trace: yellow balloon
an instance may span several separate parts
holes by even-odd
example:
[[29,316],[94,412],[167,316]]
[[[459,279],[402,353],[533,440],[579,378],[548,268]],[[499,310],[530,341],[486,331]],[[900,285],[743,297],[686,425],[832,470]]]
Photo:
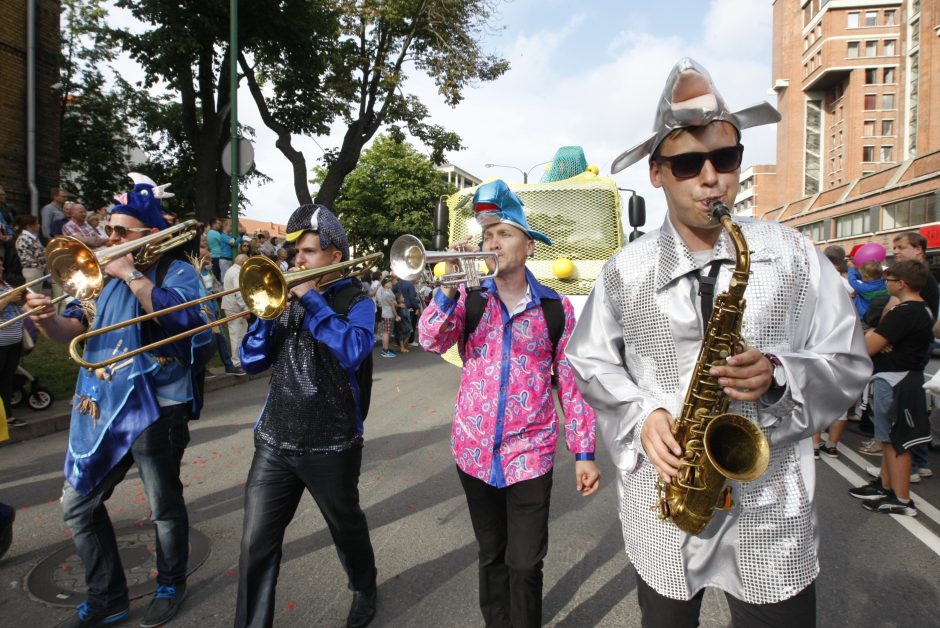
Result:
[[587,171],[593,173],[591,174],[598,175],[599,173],[599,168],[595,165],[590,165],[587,167]]
[[435,278],[439,278],[443,276],[446,272],[446,262],[441,261],[436,264],[433,269],[433,274]]
[[567,279],[573,276],[575,270],[573,262],[569,258],[560,257],[552,261],[552,273],[559,279]]

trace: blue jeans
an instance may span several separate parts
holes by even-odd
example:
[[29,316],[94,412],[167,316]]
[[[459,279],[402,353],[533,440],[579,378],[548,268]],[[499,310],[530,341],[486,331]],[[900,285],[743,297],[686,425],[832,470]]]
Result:
[[928,455],[929,447],[927,443],[913,446],[910,450],[912,455],[912,470],[925,469],[929,469],[929,464]]
[[216,344],[217,349],[226,371],[230,371],[236,369],[231,358],[231,351],[228,338],[221,332],[219,333],[213,333],[213,337]]
[[893,390],[890,384],[886,380],[879,378],[873,379],[872,397],[871,401],[873,410],[872,417],[874,429],[874,439],[879,442],[886,443],[890,443],[890,432],[893,423],[889,413],[893,398]]
[[152,519],[156,529],[157,580],[160,585],[176,585],[185,583],[189,548],[188,534],[189,528],[188,516],[183,496],[183,488],[179,478],[181,460],[189,439],[186,403],[162,408],[160,418],[140,434],[133,443],[130,451],[111,471],[91,494],[83,497],[66,482],[61,501],[65,523],[72,532],[74,544],[85,568],[88,602],[92,608],[113,608],[127,606],[128,590],[114,531],[105,506],[115,487],[121,482],[135,461],[153,514]]

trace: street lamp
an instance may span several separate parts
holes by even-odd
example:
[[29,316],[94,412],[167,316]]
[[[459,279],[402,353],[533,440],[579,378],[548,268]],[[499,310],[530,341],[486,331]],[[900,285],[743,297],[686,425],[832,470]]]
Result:
[[499,164],[489,163],[484,164],[484,168],[500,167],[513,169],[521,173],[523,177],[523,183],[527,185],[528,179],[528,175],[533,169],[537,167],[551,162],[551,160],[547,160],[536,164],[532,166],[526,170],[522,170],[522,169],[515,166]]

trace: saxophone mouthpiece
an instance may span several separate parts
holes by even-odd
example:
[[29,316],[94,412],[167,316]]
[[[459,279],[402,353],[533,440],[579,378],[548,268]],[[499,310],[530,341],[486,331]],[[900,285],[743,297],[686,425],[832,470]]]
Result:
[[716,222],[720,222],[721,217],[731,215],[729,208],[719,199],[714,199],[709,203],[709,207],[712,213],[712,217]]

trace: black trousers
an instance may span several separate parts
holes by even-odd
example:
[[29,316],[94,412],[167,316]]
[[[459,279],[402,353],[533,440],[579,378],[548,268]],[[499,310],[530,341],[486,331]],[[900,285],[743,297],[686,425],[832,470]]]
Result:
[[[731,614],[731,627],[736,628],[816,628],[816,602],[815,581],[794,596],[776,603],[764,604],[752,604],[744,602],[727,593],[725,595]],[[646,583],[637,574],[637,588],[643,628],[693,628],[699,626],[699,615],[704,593],[704,589],[689,601],[674,600],[661,595]]]
[[552,482],[552,470],[540,477],[514,484],[504,488],[496,488],[457,469],[466,497],[479,552],[479,603],[487,627],[523,628],[541,626],[542,616],[543,561],[548,549],[548,520]]
[[16,371],[22,355],[22,342],[18,342],[4,346],[0,346],[0,397],[5,408],[6,415],[7,419],[13,416],[13,409],[11,405],[11,401],[14,387],[14,382]]
[[366,519],[360,507],[358,486],[362,455],[361,445],[342,452],[321,454],[284,455],[262,444],[257,444],[245,488],[244,528],[239,563],[237,604],[235,626],[272,626],[276,587],[282,555],[282,547],[285,529],[292,519],[305,489],[310,492],[325,519],[342,565],[348,575],[349,587],[357,592],[376,586],[376,567]]

